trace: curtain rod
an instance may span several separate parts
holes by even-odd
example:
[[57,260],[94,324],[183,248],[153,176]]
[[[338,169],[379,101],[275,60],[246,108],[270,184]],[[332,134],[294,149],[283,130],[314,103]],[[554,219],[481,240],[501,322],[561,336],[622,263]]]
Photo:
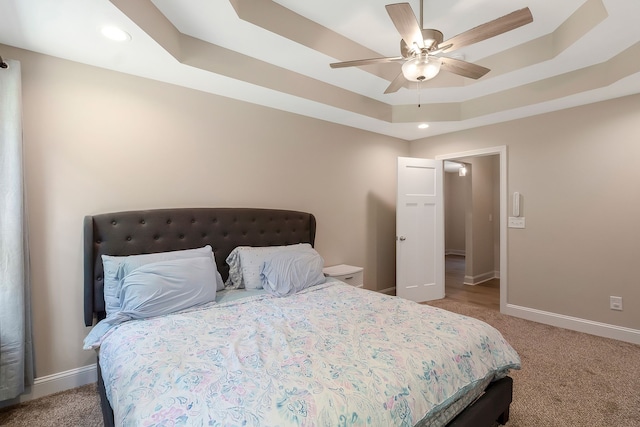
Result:
[[2,57],[0,55],[0,68],[6,69],[7,67],[8,69],[8,64],[4,61]]

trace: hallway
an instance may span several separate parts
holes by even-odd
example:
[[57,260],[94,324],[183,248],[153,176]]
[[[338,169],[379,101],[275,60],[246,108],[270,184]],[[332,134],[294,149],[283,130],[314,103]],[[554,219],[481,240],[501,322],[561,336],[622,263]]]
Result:
[[465,273],[465,257],[457,255],[447,255],[445,258],[445,294],[446,298],[457,301],[476,304],[496,311],[500,311],[500,280],[496,278],[480,284],[472,286],[463,284]]

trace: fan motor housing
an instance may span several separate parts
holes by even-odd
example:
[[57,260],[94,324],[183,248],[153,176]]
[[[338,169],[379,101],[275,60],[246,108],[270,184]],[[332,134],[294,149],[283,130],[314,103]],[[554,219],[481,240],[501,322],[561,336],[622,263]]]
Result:
[[[443,42],[443,33],[438,30],[432,29],[423,29],[422,34],[426,49],[429,51],[436,49],[438,45]],[[405,58],[410,58],[421,52],[416,52],[414,48],[409,48],[409,47],[402,38],[400,44],[401,55]]]

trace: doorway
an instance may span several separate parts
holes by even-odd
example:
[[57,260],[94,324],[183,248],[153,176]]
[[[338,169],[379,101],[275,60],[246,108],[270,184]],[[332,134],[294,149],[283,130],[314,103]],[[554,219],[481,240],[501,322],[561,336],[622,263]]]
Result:
[[[482,305],[492,309],[503,311],[506,305],[507,276],[506,249],[506,146],[440,156],[435,158],[443,162],[442,182],[444,231],[444,247],[445,293],[448,298]],[[467,174],[462,177],[459,169],[464,166]]]

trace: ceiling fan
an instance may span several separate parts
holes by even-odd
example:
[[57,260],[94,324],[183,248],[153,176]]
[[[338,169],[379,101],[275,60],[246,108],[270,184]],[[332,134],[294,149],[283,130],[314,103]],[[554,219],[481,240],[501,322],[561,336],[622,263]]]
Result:
[[529,8],[524,8],[485,23],[444,41],[443,33],[435,29],[425,29],[419,24],[409,3],[396,3],[385,6],[391,19],[402,38],[400,43],[401,56],[365,59],[334,63],[330,64],[331,68],[340,68],[390,62],[403,62],[401,72],[385,90],[384,94],[397,92],[407,81],[422,82],[435,77],[441,69],[467,78],[478,79],[490,71],[488,68],[459,59],[448,57],[442,55],[507,32],[533,22],[533,17]]

